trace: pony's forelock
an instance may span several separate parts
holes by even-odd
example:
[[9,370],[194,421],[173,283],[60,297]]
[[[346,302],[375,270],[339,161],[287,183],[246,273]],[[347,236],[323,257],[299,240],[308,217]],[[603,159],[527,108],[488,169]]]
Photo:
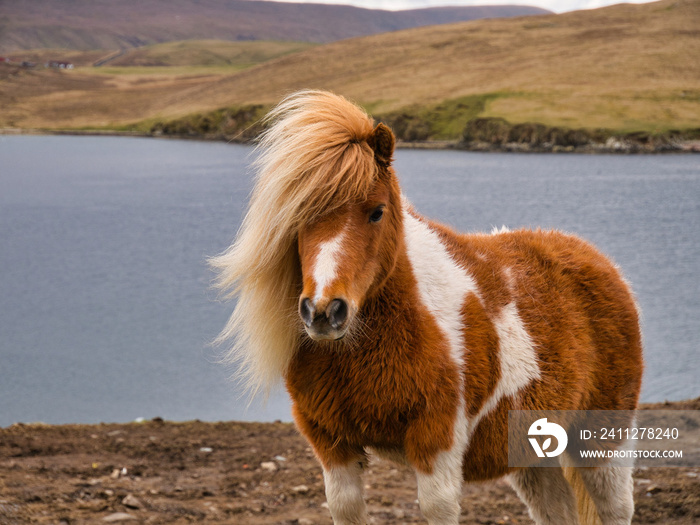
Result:
[[300,276],[296,240],[301,226],[350,202],[364,200],[369,193],[378,173],[373,151],[368,142],[373,130],[373,122],[363,110],[340,96],[321,91],[304,91],[288,96],[265,117],[269,127],[259,138],[254,165],[257,175],[249,206],[236,239],[229,249],[209,262],[219,272],[216,285],[237,300],[233,313],[217,342],[232,340],[233,345],[224,360],[237,366],[237,373],[254,393],[263,388],[267,393],[284,374],[299,342],[298,322],[296,318],[297,303],[300,290]]

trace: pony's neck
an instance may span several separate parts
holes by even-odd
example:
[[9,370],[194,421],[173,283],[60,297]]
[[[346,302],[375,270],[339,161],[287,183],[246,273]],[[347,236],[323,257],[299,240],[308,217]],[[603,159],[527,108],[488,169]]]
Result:
[[[401,242],[397,252],[392,270],[385,278],[374,294],[369,297],[362,308],[363,323],[365,327],[364,335],[370,343],[380,337],[382,332],[387,331],[394,332],[401,331],[400,337],[403,342],[415,348],[414,334],[420,331],[423,320],[416,280],[412,270],[410,260],[406,249],[405,242]],[[396,351],[401,351],[397,346]]]

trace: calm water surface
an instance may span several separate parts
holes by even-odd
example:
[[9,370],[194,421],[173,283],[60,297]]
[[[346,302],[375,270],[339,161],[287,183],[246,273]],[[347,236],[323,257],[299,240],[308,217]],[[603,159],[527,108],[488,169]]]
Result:
[[[242,399],[236,385],[228,380],[229,370],[216,364],[217,350],[209,346],[229,315],[232,305],[219,302],[209,286],[213,276],[204,260],[226,248],[238,229],[251,184],[250,148],[227,144],[104,137],[19,137],[0,137],[0,427],[19,421],[42,421],[50,423],[122,421],[159,416],[170,420],[290,420],[289,403],[283,391],[274,395],[266,407]],[[398,151],[396,167],[404,190],[420,212],[466,231],[490,230],[493,226],[559,228],[588,238],[616,260],[634,287],[643,311],[647,366],[642,397],[644,401],[674,400],[700,396],[700,164],[697,156],[611,156],[480,154],[440,151]]]

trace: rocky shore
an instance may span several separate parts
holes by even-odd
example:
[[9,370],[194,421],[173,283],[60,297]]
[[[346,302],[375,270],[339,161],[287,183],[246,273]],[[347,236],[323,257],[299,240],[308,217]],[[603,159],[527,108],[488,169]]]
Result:
[[516,153],[564,153],[587,154],[635,154],[700,153],[700,140],[679,140],[667,143],[653,144],[642,144],[629,140],[612,138],[600,143],[592,142],[579,145],[560,145],[553,143],[532,144],[525,142],[511,142],[495,143],[480,141],[461,142],[457,141],[398,141],[396,147],[400,149],[412,149],[441,150],[446,149],[475,152]]
[[[440,111],[420,111],[412,113],[401,112],[376,116],[376,120],[387,124],[393,131],[397,139],[397,147],[408,149],[449,149],[482,152],[614,154],[700,153],[700,128],[676,130],[638,131],[625,132],[606,129],[569,128],[550,126],[535,122],[511,123],[504,119],[492,117],[474,117],[455,127],[455,116],[444,108]],[[258,104],[224,108],[204,113],[197,113],[174,119],[143,122],[119,129],[79,130],[36,130],[0,129],[0,134],[37,133],[85,135],[115,135],[220,141],[249,144],[265,129],[264,118],[270,107]],[[445,131],[445,122],[451,122],[452,131]]]
[[[639,132],[619,133],[603,129],[594,130],[561,128],[535,123],[512,124],[502,118],[474,118],[467,122],[459,138],[446,139],[442,138],[435,122],[431,121],[429,116],[419,116],[400,113],[395,115],[378,116],[377,120],[390,126],[396,135],[399,148],[412,149],[451,149],[484,152],[553,153],[616,153],[620,154],[653,153],[687,153],[700,152],[700,129],[684,130],[673,130],[656,133]],[[197,114],[170,121],[153,123],[144,133],[149,136],[222,140],[239,143],[249,143],[264,130],[263,118],[267,109],[262,104],[237,108],[227,108],[204,114]]]
[[[0,430],[0,524],[42,523],[47,524],[140,523],[166,524],[203,523],[305,525],[332,523],[325,501],[321,470],[309,447],[291,423],[190,422],[176,423],[155,419],[147,422],[124,424],[68,425],[16,424]],[[678,525],[700,523],[700,468],[648,468],[635,470],[636,524]],[[424,523],[416,501],[416,481],[410,470],[373,458],[364,478],[370,516],[375,524]],[[532,524],[522,503],[504,480],[464,486],[460,524]],[[700,399],[692,401],[644,406],[648,408],[700,409]]]
[[[495,143],[477,140],[472,141],[440,140],[397,140],[396,149],[453,150],[480,152],[523,153],[566,153],[589,154],[631,154],[700,153],[700,140],[677,140],[655,143],[641,143],[623,138],[610,138],[603,142],[593,142],[577,145],[562,145],[554,143],[505,142]],[[0,135],[63,135],[86,136],[117,136],[193,140],[218,141],[240,144],[253,144],[253,137],[249,136],[244,137],[217,133],[164,133],[160,131],[69,130],[44,130],[0,129]]]

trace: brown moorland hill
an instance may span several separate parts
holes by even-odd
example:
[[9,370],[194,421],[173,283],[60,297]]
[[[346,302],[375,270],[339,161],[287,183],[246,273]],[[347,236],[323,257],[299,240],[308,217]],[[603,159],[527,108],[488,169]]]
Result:
[[417,118],[429,127],[429,138],[458,139],[467,122],[476,117],[500,117],[512,123],[535,122],[566,128],[605,128],[623,131],[664,132],[668,130],[700,128],[700,10],[699,0],[665,0],[649,4],[616,6],[595,10],[545,16],[484,20],[406,30],[331,43],[274,59],[244,70],[191,70],[168,76],[150,71],[135,75],[86,67],[63,73],[32,71],[0,83],[0,96],[9,101],[0,117],[0,126],[49,128],[108,127],[136,126],[147,131],[153,124],[230,107],[238,108],[253,104],[269,106],[291,91],[311,88],[330,89],[361,103],[375,116],[387,117],[393,123]]
[[432,107],[448,101],[479,99],[483,115],[505,118],[512,122],[534,121],[568,127],[601,127],[631,130],[700,127],[700,8],[699,0],[665,0],[641,5],[624,4],[601,9],[546,16],[490,20],[429,27],[338,42],[282,58],[188,93],[195,99],[205,96],[213,103],[222,105],[275,102],[284,93],[298,89],[319,88],[337,91],[362,103],[376,114]]
[[48,0],[14,0],[0,3],[0,54],[39,48],[59,48],[84,50],[129,48],[163,42],[196,39],[239,40],[280,40],[314,42],[327,42],[353,37],[428,25],[483,18],[517,16],[548,13],[543,9],[525,6],[480,6],[419,9],[395,12],[336,5],[284,3],[250,0],[142,0],[135,2],[128,0],[72,0],[68,2]]

